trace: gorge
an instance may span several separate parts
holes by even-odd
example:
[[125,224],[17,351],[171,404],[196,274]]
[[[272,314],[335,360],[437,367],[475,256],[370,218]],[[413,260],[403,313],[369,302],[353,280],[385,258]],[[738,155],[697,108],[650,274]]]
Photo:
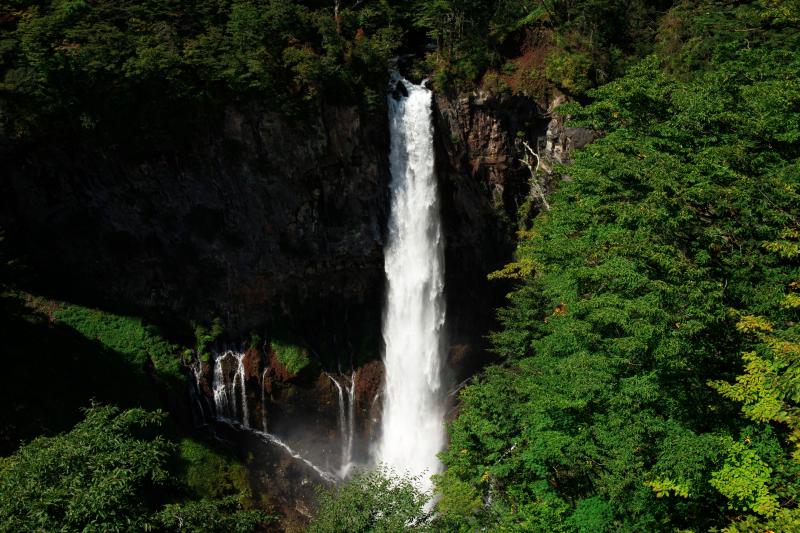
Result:
[[[4,224],[15,243],[42,274],[31,288],[57,297],[129,314],[143,315],[186,338],[188,320],[210,328],[212,316],[221,319],[225,332],[193,356],[191,373],[194,421],[232,444],[230,449],[241,457],[265,447],[275,449],[254,470],[264,469],[267,478],[255,485],[291,522],[304,523],[315,495],[296,490],[317,482],[336,482],[351,475],[354,466],[387,463],[399,471],[428,476],[441,468],[435,455],[444,444],[445,400],[456,398],[446,386],[464,381],[489,360],[484,337],[493,323],[491,301],[501,301],[504,284],[486,282],[486,275],[508,260],[513,246],[508,216],[527,195],[527,177],[516,161],[515,132],[524,130],[544,147],[549,120],[535,104],[478,97],[456,100],[409,83],[410,111],[391,95],[375,114],[356,108],[321,106],[319,118],[290,127],[282,117],[254,106],[229,106],[222,117],[197,130],[189,151],[168,145],[132,156],[122,154],[119,147],[93,147],[76,140],[44,157],[42,148],[33,146],[5,155],[11,173],[4,185]],[[310,360],[306,367],[290,373],[279,357],[283,345],[294,346]],[[414,241],[398,242],[394,207],[422,217],[409,222]],[[394,175],[407,173],[418,187],[401,200]],[[453,309],[444,328],[444,308]],[[403,124],[417,133],[405,138]],[[548,134],[559,143],[560,129]],[[269,482],[278,475],[289,482]],[[26,249],[29,242],[47,244]]]
[[[461,383],[489,359],[483,337],[493,322],[491,304],[502,297],[503,284],[489,284],[484,276],[507,261],[513,247],[506,215],[526,196],[526,175],[516,168],[514,132],[524,130],[544,145],[548,119],[533,103],[526,108],[497,99],[455,101],[410,84],[416,128],[425,141],[408,140],[423,152],[403,162],[389,153],[410,150],[400,131],[399,102],[390,96],[375,114],[352,108],[322,106],[319,118],[292,128],[280,117],[262,109],[229,107],[220,121],[198,129],[190,153],[168,145],[128,160],[115,146],[104,155],[78,141],[45,157],[41,148],[32,146],[5,156],[12,173],[4,183],[5,227],[21,250],[29,243],[49,243],[26,250],[27,261],[46,274],[36,280],[33,290],[123,313],[140,314],[174,331],[185,331],[187,319],[210,327],[210,317],[220,318],[226,332],[194,357],[191,373],[194,421],[233,443],[232,450],[241,456],[268,446],[276,451],[264,466],[250,466],[290,480],[288,484],[261,481],[258,489],[294,522],[306,521],[313,496],[295,490],[304,483],[333,482],[349,476],[353,466],[387,462],[401,471],[430,475],[440,468],[436,455],[443,445],[444,399],[454,399],[443,383]],[[393,193],[392,176],[405,170],[419,179],[416,195],[405,198],[427,219],[414,222],[416,243],[406,243],[414,266],[391,256]],[[309,358],[309,365],[295,373],[286,370],[278,354],[286,339]],[[397,373],[384,375],[383,352],[401,366],[421,380],[415,385]],[[395,290],[414,298],[389,302],[391,286],[382,279],[394,267]],[[402,455],[415,452],[408,442],[424,447],[420,462]],[[384,414],[389,408],[396,423],[383,433]],[[441,209],[441,221],[431,221],[425,209]],[[442,322],[445,307],[453,308],[446,331]],[[397,380],[390,393],[382,388],[387,379]],[[407,326],[419,332],[404,339]],[[182,182],[168,178],[176,171]],[[244,340],[256,334],[263,341]]]
[[0,0],[0,356],[5,378],[0,399],[0,531],[98,531],[188,533],[462,533],[504,531],[568,533],[800,531],[800,4],[798,0],[332,0]]
[[[445,311],[445,235],[440,213],[441,205],[436,161],[433,93],[422,85],[416,85],[395,75],[387,99],[389,139],[389,211],[384,252],[385,292],[381,321],[383,376],[365,393],[372,398],[368,414],[356,397],[359,368],[322,371],[313,387],[330,384],[334,393],[327,396],[332,408],[325,408],[331,438],[307,437],[322,428],[312,425],[297,434],[303,419],[293,421],[289,436],[272,432],[270,417],[281,418],[273,407],[272,379],[281,362],[268,343],[246,349],[214,351],[208,366],[198,360],[193,364],[200,418],[209,419],[203,391],[211,391],[213,419],[261,435],[265,441],[282,447],[291,457],[304,463],[326,481],[346,479],[353,468],[381,465],[415,477],[422,488],[431,489],[430,477],[442,468],[436,456],[445,444],[444,421],[448,392],[445,381],[464,369],[447,369],[447,352],[452,343],[446,338]],[[368,428],[362,420],[366,413],[375,422]],[[353,353],[343,359],[352,365]]]

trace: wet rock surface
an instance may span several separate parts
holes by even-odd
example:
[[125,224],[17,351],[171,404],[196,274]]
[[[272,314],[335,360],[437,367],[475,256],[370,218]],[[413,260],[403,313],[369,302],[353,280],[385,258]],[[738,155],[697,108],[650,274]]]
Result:
[[[450,354],[451,384],[457,383],[475,372],[490,359],[485,336],[495,325],[494,309],[502,305],[510,286],[501,281],[488,281],[486,276],[510,261],[515,245],[517,211],[529,194],[530,171],[519,162],[522,152],[521,140],[526,140],[535,146],[544,145],[548,121],[545,111],[530,99],[519,97],[499,97],[478,92],[473,94],[451,97],[436,94],[434,114],[436,124],[437,162],[440,177],[446,245],[446,285]],[[454,348],[459,357],[453,357]]]

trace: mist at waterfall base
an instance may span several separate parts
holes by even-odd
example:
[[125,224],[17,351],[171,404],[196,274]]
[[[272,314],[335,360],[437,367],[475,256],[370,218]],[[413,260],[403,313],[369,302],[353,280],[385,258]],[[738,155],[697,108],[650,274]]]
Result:
[[[267,365],[259,372],[260,380],[250,377],[249,386],[257,385],[260,390],[248,392],[244,349],[229,349],[213,353],[210,363],[210,395],[203,395],[203,365],[196,361],[194,397],[199,422],[215,421],[256,436],[326,482],[335,482],[347,478],[355,466],[385,465],[397,473],[415,475],[422,490],[431,489],[430,476],[442,469],[437,457],[445,442],[443,389],[442,385],[443,331],[445,320],[444,285],[444,250],[434,158],[431,92],[423,86],[416,86],[405,80],[395,79],[406,90],[389,96],[391,201],[385,257],[386,293],[382,327],[385,375],[383,389],[380,393],[382,408],[380,434],[366,437],[372,444],[357,436],[356,396],[357,372],[325,374],[336,393],[337,420],[304,419],[297,412],[274,418],[266,391]],[[337,446],[326,436],[334,433]]]
[[407,96],[393,95],[389,97],[390,135],[391,206],[388,238],[385,250],[385,266],[387,291],[383,322],[385,381],[382,421],[382,434],[376,448],[376,459],[397,472],[419,477],[422,489],[431,488],[430,476],[442,469],[437,454],[444,445],[442,379],[443,330],[445,319],[444,286],[444,250],[434,158],[432,107],[432,93],[426,88],[400,79]]
[[[358,374],[354,372],[348,376],[340,375],[336,377],[326,374],[334,385],[338,398],[338,418],[334,420],[320,419],[308,413],[303,416],[294,413],[277,416],[275,404],[271,404],[266,382],[268,367],[264,368],[258,380],[246,378],[245,361],[248,353],[241,349],[228,349],[213,352],[210,363],[210,398],[202,393],[203,385],[202,365],[197,361],[194,368],[195,384],[193,391],[195,410],[198,414],[198,422],[203,423],[214,421],[257,436],[265,444],[276,448],[285,455],[292,458],[314,472],[316,477],[329,482],[335,482],[346,478],[355,461],[354,456],[358,455],[359,462],[366,463],[365,453],[358,454],[360,446],[355,446],[355,389]],[[329,436],[335,427],[339,430],[333,440]]]

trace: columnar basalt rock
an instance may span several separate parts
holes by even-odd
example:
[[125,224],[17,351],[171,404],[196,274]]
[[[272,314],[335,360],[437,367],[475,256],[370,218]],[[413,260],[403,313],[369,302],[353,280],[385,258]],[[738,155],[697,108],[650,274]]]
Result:
[[366,114],[357,108],[321,105],[316,113],[304,119],[289,119],[260,104],[230,106],[179,144],[146,144],[133,153],[123,145],[78,138],[47,145],[21,146],[0,156],[5,179],[0,184],[0,223],[31,265],[53,286],[71,288],[68,297],[149,316],[208,321],[213,315],[222,318],[228,329],[245,333],[277,315],[314,320],[316,314],[341,315],[344,308],[372,305],[379,311],[383,272],[383,236],[388,207],[388,133],[384,112]]
[[547,113],[532,100],[522,97],[501,97],[480,92],[455,98],[437,94],[435,100],[435,111],[438,170],[441,182],[443,219],[446,245],[446,291],[448,308],[460,310],[449,318],[449,338],[452,347],[458,346],[459,365],[453,368],[453,381],[457,382],[475,372],[488,358],[484,337],[493,325],[495,308],[501,305],[508,287],[500,283],[487,281],[487,274],[500,268],[509,261],[514,248],[517,212],[529,193],[530,172],[518,162],[522,154],[521,140],[544,146],[548,120]]

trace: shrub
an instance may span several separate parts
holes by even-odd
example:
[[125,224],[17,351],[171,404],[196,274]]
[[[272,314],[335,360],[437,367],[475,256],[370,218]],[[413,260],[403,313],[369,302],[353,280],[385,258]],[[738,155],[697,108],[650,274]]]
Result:
[[178,347],[161,337],[156,327],[145,325],[139,318],[118,315],[95,309],[65,303],[53,315],[55,319],[69,326],[87,338],[98,342],[108,349],[122,355],[133,368],[144,370],[151,360],[158,376],[168,383],[169,387],[174,391],[184,383],[185,377],[181,365]]
[[272,344],[272,348],[279,362],[285,367],[287,371],[294,375],[298,373],[309,364],[308,352],[304,349],[294,344],[287,343],[273,339]]
[[205,498],[220,498],[232,495],[249,497],[250,491],[245,467],[232,458],[222,454],[204,444],[188,438],[183,438],[179,444],[179,452],[181,465],[187,486],[198,496]]

